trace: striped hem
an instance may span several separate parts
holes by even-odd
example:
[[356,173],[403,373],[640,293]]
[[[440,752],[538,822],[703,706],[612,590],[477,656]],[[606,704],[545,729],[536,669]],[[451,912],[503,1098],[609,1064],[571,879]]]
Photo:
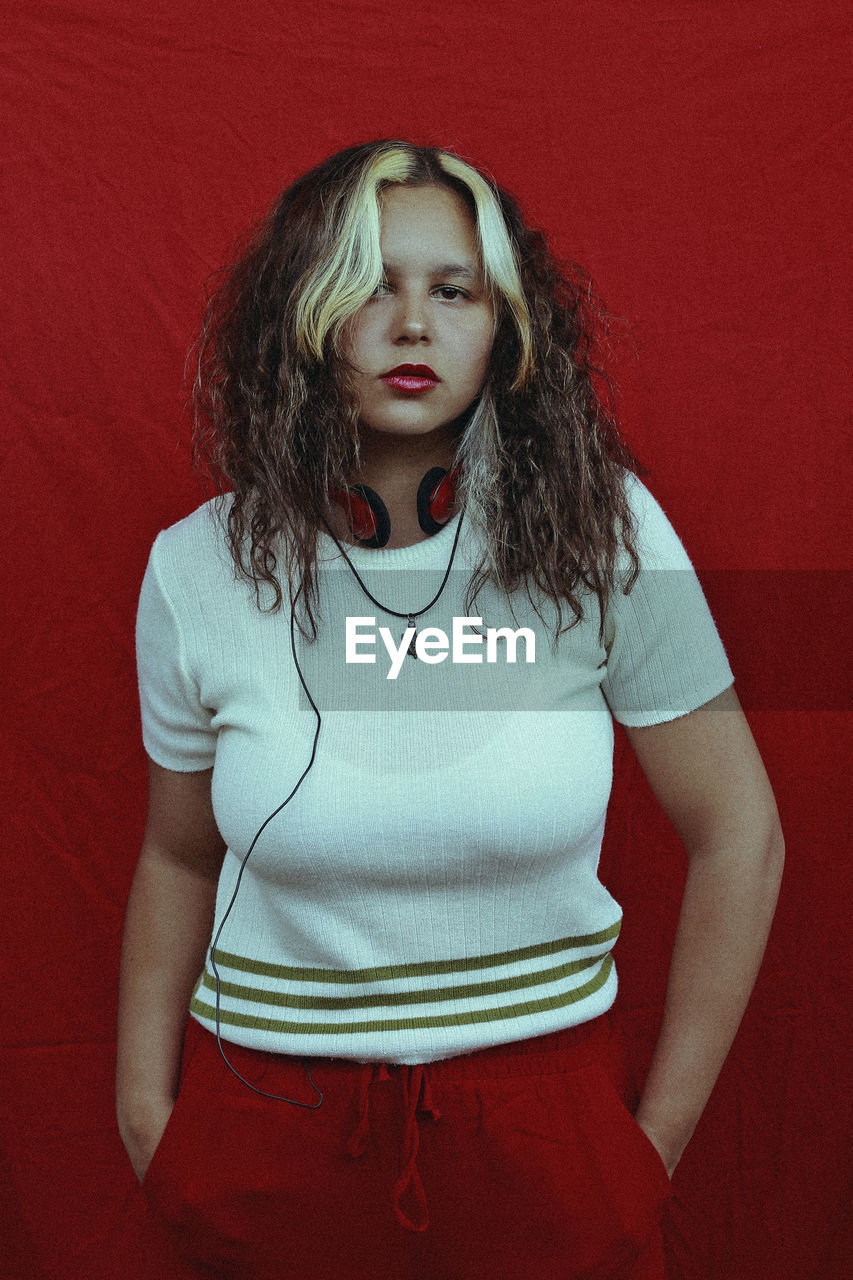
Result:
[[[571,1005],[592,995],[605,985],[613,967],[612,957],[608,954],[601,963],[597,974],[585,984],[552,996],[494,1008],[460,1011],[452,1014],[332,1023],[299,1022],[241,1013],[227,1009],[220,1009],[219,1022],[226,1025],[283,1034],[312,1035],[341,1035],[365,1033],[384,1033],[411,1030],[467,1026],[543,1013]],[[216,1022],[216,1009],[194,996],[190,1006],[191,1012],[212,1022]]]
[[[601,956],[594,956],[533,973],[488,982],[419,990],[400,991],[347,997],[308,996],[268,990],[220,980],[220,996],[280,1007],[319,1011],[339,1011],[359,1008],[394,1007],[407,1004],[421,1004],[460,999],[471,1000],[553,982],[590,968],[600,962]],[[207,972],[203,975],[202,987],[215,993],[217,980]]]
[[275,964],[250,959],[216,948],[215,958],[218,966],[272,978],[344,984],[403,979],[425,976],[437,976],[503,966],[546,957],[570,949],[598,946],[616,940],[621,930],[621,920],[617,920],[614,924],[596,932],[490,954],[439,961],[420,962],[343,970],[331,968],[317,968]]
[[[283,1035],[344,1036],[470,1026],[546,1013],[584,1001],[604,987],[614,967],[610,951],[621,926],[618,922],[598,932],[512,950],[455,959],[347,970],[278,965],[216,950],[215,961],[220,974],[218,1022],[229,1026]],[[215,1023],[217,981],[209,963],[198,983],[190,1007],[194,1015]],[[238,981],[247,974],[256,982]],[[550,958],[561,962],[543,965]]]

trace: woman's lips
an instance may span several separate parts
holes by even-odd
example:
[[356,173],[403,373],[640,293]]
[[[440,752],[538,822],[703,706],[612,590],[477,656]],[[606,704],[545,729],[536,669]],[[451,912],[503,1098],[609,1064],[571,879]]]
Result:
[[397,391],[409,394],[420,394],[438,386],[439,378],[429,366],[421,365],[401,365],[381,376],[381,380],[388,386]]

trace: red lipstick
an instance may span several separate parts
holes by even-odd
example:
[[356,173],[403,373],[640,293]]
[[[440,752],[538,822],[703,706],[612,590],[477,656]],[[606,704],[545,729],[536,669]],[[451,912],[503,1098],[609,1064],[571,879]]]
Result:
[[419,394],[434,388],[440,380],[432,369],[428,366],[420,364],[401,364],[380,377],[387,386],[397,391],[409,394]]

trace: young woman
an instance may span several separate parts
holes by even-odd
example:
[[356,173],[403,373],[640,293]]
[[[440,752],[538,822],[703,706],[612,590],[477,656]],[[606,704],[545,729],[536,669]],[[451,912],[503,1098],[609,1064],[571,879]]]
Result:
[[[673,1172],[703,1109],[740,1021],[762,956],[782,869],[782,839],[769,783],[733,690],[729,666],[688,559],[596,394],[590,352],[593,318],[585,287],[564,277],[511,198],[452,153],[383,140],[338,153],[287,189],[212,297],[198,351],[198,449],[231,491],[157,537],[141,594],[138,645],[144,740],[150,759],[150,815],[128,909],[121,980],[117,1107],[122,1136],[153,1216],[188,1275],[445,1280],[662,1277],[659,1219]],[[612,771],[613,717],[620,721],[690,860],[659,1041],[636,1107],[610,1010],[617,992],[612,953],[622,912],[596,876]]]

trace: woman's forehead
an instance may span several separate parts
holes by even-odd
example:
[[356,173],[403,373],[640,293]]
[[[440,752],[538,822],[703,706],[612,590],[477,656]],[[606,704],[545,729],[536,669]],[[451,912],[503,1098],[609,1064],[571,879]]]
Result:
[[439,186],[411,187],[394,186],[382,192],[380,237],[383,259],[389,269],[399,265],[404,260],[430,258],[435,268],[455,266],[475,275],[480,265],[475,224],[465,202],[455,193]]

